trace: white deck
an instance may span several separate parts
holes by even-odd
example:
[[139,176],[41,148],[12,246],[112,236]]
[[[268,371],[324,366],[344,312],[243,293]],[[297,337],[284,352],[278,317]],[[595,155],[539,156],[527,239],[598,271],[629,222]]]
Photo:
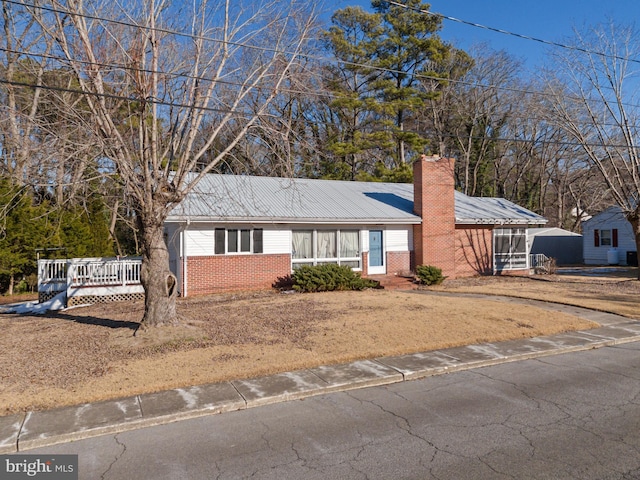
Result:
[[91,297],[103,300],[109,298],[123,299],[128,295],[140,295],[144,293],[140,278],[142,260],[136,257],[123,259],[117,258],[86,258],[43,260],[38,260],[38,292],[41,299],[50,298],[57,293],[66,292],[66,304],[77,303],[71,300],[78,297]]

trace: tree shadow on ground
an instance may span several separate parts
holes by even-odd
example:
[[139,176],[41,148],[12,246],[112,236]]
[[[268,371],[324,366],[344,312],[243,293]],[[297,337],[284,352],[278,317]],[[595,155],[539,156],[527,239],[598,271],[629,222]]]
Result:
[[119,320],[89,316],[71,315],[63,313],[49,312],[49,316],[52,318],[70,321],[87,325],[92,325],[115,329],[130,329],[135,333],[141,326],[140,322]]

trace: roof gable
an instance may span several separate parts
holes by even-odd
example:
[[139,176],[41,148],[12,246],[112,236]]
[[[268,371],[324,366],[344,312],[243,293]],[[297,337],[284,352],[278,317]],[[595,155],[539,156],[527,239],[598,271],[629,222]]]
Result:
[[627,221],[622,210],[618,205],[614,205],[594,215],[590,218],[582,222],[583,228],[587,228],[603,224],[614,222]]

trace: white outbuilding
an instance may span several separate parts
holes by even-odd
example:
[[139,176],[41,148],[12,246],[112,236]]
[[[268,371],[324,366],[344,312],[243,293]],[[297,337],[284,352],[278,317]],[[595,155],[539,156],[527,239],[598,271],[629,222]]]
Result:
[[583,249],[584,263],[588,265],[637,265],[637,249],[631,224],[626,219],[620,207],[613,206],[595,215],[583,223]]

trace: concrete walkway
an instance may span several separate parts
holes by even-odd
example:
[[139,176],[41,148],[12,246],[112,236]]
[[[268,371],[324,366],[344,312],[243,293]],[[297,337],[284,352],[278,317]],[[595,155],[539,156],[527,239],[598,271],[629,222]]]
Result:
[[[585,350],[640,340],[640,321],[612,314],[576,307],[531,300],[472,294],[454,294],[471,298],[488,298],[518,305],[530,305],[554,312],[560,312],[588,319],[598,323],[600,327],[590,330],[570,332],[543,337],[464,346],[420,353],[364,360],[340,365],[324,366],[252,379],[205,385],[141,395],[115,400],[10,416],[0,417],[0,455],[107,434],[111,434],[206,415],[237,410],[333,392],[370,386],[382,385],[489,365],[581,350]],[[423,291],[412,291],[416,294],[444,295]]]

